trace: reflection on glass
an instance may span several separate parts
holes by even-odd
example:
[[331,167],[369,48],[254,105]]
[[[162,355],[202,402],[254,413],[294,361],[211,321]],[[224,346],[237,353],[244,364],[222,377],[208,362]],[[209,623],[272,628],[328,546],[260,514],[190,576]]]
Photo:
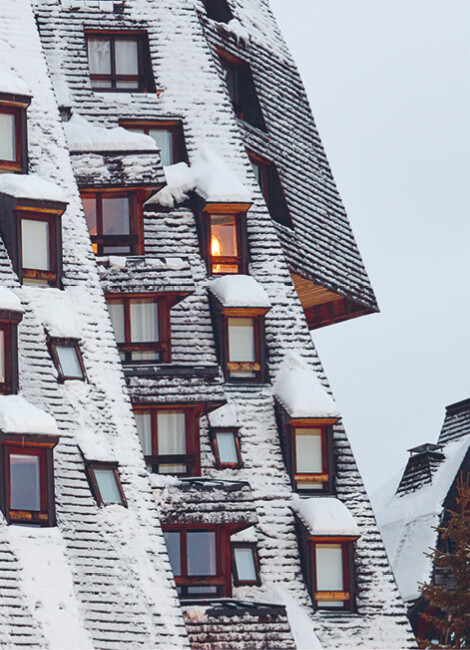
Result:
[[238,464],[238,457],[235,436],[234,432],[220,432],[216,432],[217,447],[218,447],[220,463],[229,463]]
[[295,428],[296,473],[322,473],[322,442],[321,429],[315,428]]
[[56,350],[61,368],[64,376],[71,378],[76,378],[83,379],[83,374],[76,348],[73,346],[65,346],[56,344]]
[[188,576],[211,576],[216,575],[216,536],[214,531],[196,531],[188,530],[187,535],[187,550]]
[[144,456],[148,456],[152,455],[152,437],[151,414],[149,411],[137,411],[135,413],[135,417],[139,436]]
[[254,556],[253,549],[248,547],[244,548],[239,547],[234,549],[234,553],[237,570],[237,573],[239,581],[249,581],[256,582],[257,578],[256,567]]
[[36,511],[40,511],[40,460],[38,456],[22,454],[10,454],[10,506],[13,510]]
[[130,222],[129,199],[128,197],[109,197],[103,196],[102,202],[103,222],[103,235],[127,235],[130,231]]
[[114,469],[108,468],[95,468],[94,470],[95,477],[98,487],[100,493],[101,499],[104,504],[122,504],[122,496],[117,481]]
[[109,301],[107,305],[117,343],[123,343],[125,340],[125,331],[124,310],[124,304],[114,301]]
[[96,199],[93,197],[82,197],[82,202],[85,215],[87,223],[88,231],[91,236],[97,236],[97,218]]
[[181,576],[181,548],[180,533],[177,531],[164,531],[164,537],[166,544],[171,566],[174,576]]
[[15,124],[15,119],[14,115],[2,113],[0,113],[0,159],[7,161],[15,161],[16,159]]
[[130,301],[131,342],[137,343],[144,342],[142,343],[158,342],[159,338],[158,325],[158,305],[155,301],[143,299],[134,299]]
[[22,249],[22,267],[26,269],[31,269],[45,271],[50,271],[49,238],[49,223],[46,221],[23,219],[21,221]]

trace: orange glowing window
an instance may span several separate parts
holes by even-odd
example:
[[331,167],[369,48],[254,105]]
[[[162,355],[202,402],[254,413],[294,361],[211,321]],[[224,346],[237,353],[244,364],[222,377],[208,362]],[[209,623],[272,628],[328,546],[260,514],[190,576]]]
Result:
[[216,214],[210,216],[210,260],[212,273],[219,274],[235,274],[240,272],[240,249],[236,215]]

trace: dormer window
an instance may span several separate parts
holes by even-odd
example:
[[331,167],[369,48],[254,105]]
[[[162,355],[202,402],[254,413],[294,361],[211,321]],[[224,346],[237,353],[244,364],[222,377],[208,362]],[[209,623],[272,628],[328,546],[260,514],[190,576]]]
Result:
[[222,204],[211,204],[206,206],[200,217],[202,242],[202,251],[206,261],[209,275],[242,274],[247,272],[248,262],[248,249],[246,227],[246,211],[250,205]]
[[271,162],[249,151],[248,154],[253,171],[269,211],[271,218],[278,223],[292,228],[292,224],[287,204],[276,166]]
[[92,489],[94,495],[99,506],[104,505],[122,505],[127,507],[127,502],[124,495],[118,472],[118,462],[101,462],[93,461],[86,464],[87,473]]
[[[23,311],[19,302],[14,294],[5,288],[0,288],[0,294],[1,300],[4,301],[5,307],[0,307],[0,395],[15,394],[18,392],[18,354],[17,327],[23,316]],[[9,299],[11,294],[14,300]]]
[[250,67],[248,63],[224,51],[219,50],[219,55],[223,73],[227,88],[228,93],[233,106],[234,111],[238,118],[261,130],[266,131],[266,127],[258,99]]
[[311,547],[313,571],[313,581],[311,586],[314,596],[315,604],[318,609],[335,610],[346,610],[351,611],[352,606],[351,587],[351,582],[349,568],[352,562],[352,542],[343,541],[339,539],[330,542],[313,538],[311,542]]
[[230,9],[226,1],[227,0],[202,0],[205,9],[208,17],[212,20],[219,22],[228,23],[233,17]]
[[27,146],[27,127],[26,110],[31,100],[28,96],[9,95],[0,93],[0,171],[5,171],[26,173],[28,165]]
[[169,317],[170,313],[170,297],[166,295],[146,294],[132,294],[120,295],[108,294],[106,298],[108,309],[122,361],[127,364],[160,363],[167,363],[171,362],[170,327]]
[[83,361],[79,347],[79,343],[77,339],[69,339],[51,338],[49,341],[49,349],[53,360],[58,372],[60,382],[71,379],[84,380],[86,376]]
[[99,256],[108,255],[135,255],[143,252],[142,236],[139,237],[139,224],[142,220],[142,206],[137,199],[137,193],[133,191],[103,191],[99,192],[83,191],[81,193],[83,207],[94,252]]
[[307,423],[305,420],[302,424],[292,421],[289,426],[290,448],[292,455],[292,474],[293,486],[297,491],[307,493],[316,493],[321,492],[328,493],[332,492],[332,483],[333,477],[331,456],[332,436],[331,426],[319,422],[315,427],[315,422]]
[[128,32],[88,31],[86,35],[91,85],[94,90],[118,92],[154,92],[154,86],[146,32]]
[[169,166],[181,162],[187,162],[187,154],[186,150],[183,130],[181,122],[176,120],[149,121],[135,120],[121,120],[120,125],[128,130],[145,134],[152,137],[160,151],[161,161],[163,166]]
[[57,247],[58,234],[57,230],[58,224],[55,215],[36,212],[20,212],[19,224],[21,236],[20,241],[21,269],[21,276],[24,284],[37,284],[53,286],[58,286],[59,281],[58,274],[58,252]]

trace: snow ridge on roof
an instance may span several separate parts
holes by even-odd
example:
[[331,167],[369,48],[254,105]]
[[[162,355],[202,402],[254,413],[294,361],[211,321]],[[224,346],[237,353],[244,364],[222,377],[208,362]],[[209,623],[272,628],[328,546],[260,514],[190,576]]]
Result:
[[294,510],[307,527],[311,535],[340,536],[360,536],[357,524],[353,516],[345,504],[335,497],[327,497],[323,496],[304,498],[296,494],[292,494],[292,506]]
[[340,416],[336,403],[321,384],[312,368],[303,360],[299,353],[290,350],[285,356],[278,373],[274,386],[274,396],[286,410],[292,418],[339,418]]
[[0,431],[7,433],[19,433],[50,434],[57,435],[59,432],[55,419],[49,414],[28,402],[22,395],[0,395]]
[[245,275],[227,275],[214,280],[209,283],[209,289],[224,307],[249,307],[268,308],[272,306],[265,290],[260,283],[256,281],[253,277]]
[[44,179],[37,174],[30,174],[24,175],[7,173],[0,175],[0,192],[17,198],[66,202],[65,196],[61,187],[51,182]]
[[68,144],[70,151],[125,151],[148,150],[157,151],[157,147],[153,139],[148,135],[137,133],[127,130],[122,127],[106,128],[94,125],[76,112],[75,111],[70,120],[64,124],[64,128],[66,135]]

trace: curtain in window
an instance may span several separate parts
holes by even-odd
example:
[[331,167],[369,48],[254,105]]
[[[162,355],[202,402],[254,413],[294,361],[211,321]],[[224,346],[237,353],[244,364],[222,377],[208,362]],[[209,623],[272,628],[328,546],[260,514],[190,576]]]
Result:
[[97,217],[96,202],[96,198],[87,197],[83,197],[82,200],[83,207],[87,223],[89,234],[93,236],[97,235]]
[[103,235],[127,235],[130,231],[130,220],[129,201],[128,197],[103,197],[102,204],[103,228]]
[[15,119],[13,115],[0,113],[0,159],[7,161],[15,161],[16,159],[15,126]]
[[152,455],[152,436],[151,413],[139,411],[135,413],[136,422],[139,436],[144,456],[148,456]]
[[149,129],[149,134],[154,140],[157,146],[160,150],[162,165],[167,166],[171,165],[178,161],[174,160],[173,151],[173,134],[171,130],[159,129]]
[[12,510],[40,511],[40,460],[38,456],[18,454],[10,454],[10,506]]
[[186,454],[186,437],[185,412],[166,412],[162,411],[157,414],[158,442],[158,455],[182,454]]
[[254,323],[252,318],[228,318],[229,361],[236,362],[255,362],[254,330]]
[[[137,41],[126,39],[115,39],[115,53],[116,75],[138,75],[138,46]],[[137,89],[139,86],[139,82],[137,78],[136,80],[116,80],[116,87],[122,89]]]
[[[103,74],[107,75],[111,74],[111,45],[109,40],[88,39],[88,54],[90,73],[93,74]],[[99,85],[103,85],[103,80],[100,81]]]
[[320,429],[310,428],[295,428],[295,435],[296,463],[296,473],[322,473],[322,438]]
[[158,306],[156,302],[143,299],[135,299],[130,301],[131,338],[132,342],[136,343],[147,342],[147,343],[159,341],[158,328]]
[[174,576],[181,576],[181,550],[180,531],[164,531],[164,537],[166,544],[171,566]]
[[216,536],[214,531],[194,531],[188,530],[187,535],[187,549],[188,571],[188,576],[211,576],[216,575]]
[[123,303],[115,302],[107,302],[108,311],[110,316],[116,339],[117,343],[121,343],[125,342],[125,332],[124,311],[124,307]]
[[27,219],[21,219],[22,235],[22,267],[26,269],[32,269],[46,271],[50,271],[49,240],[49,223],[46,221],[39,221]]
[[343,591],[343,573],[342,548],[340,544],[316,544],[316,567],[317,591]]

